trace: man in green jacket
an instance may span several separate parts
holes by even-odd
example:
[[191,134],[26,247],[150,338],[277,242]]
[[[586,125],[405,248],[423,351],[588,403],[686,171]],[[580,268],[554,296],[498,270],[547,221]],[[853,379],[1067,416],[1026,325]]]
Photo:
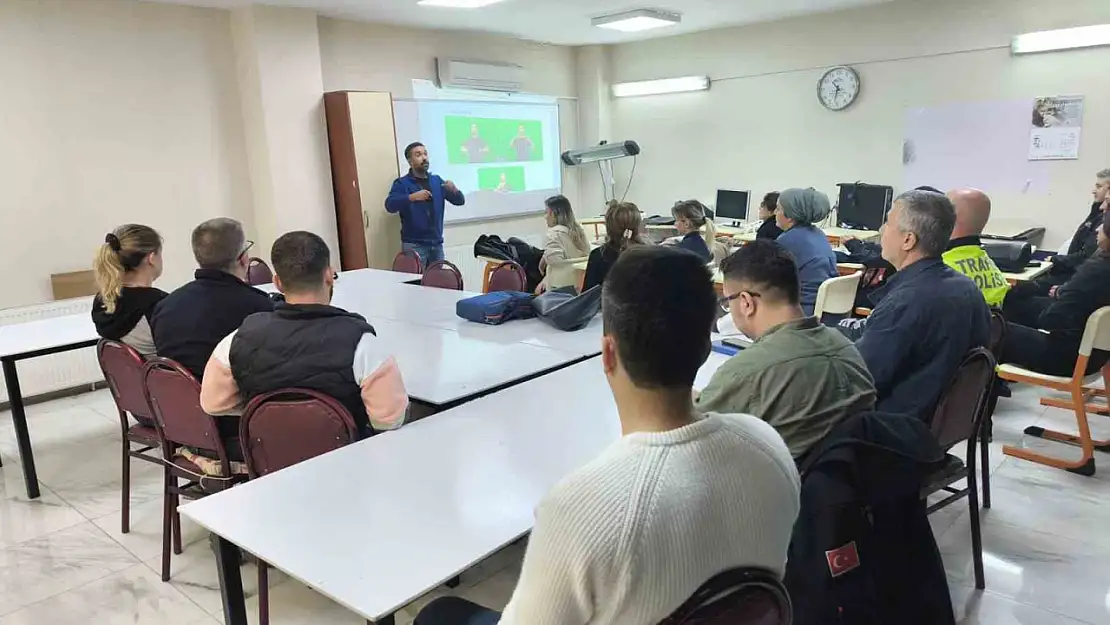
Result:
[[990,217],[991,201],[985,193],[976,189],[965,188],[950,191],[947,195],[954,205],[956,213],[956,221],[947,249],[942,256],[945,264],[973,280],[983,295],[988,305],[994,308],[1000,308],[1010,288],[1004,275],[982,247],[980,237]]
[[798,272],[793,258],[783,246],[771,240],[758,240],[747,244],[723,262],[721,268],[724,277],[722,305],[731,315],[736,327],[755,342],[721,366],[697,399],[696,407],[704,412],[746,413],[759,417],[775,428],[785,441],[795,459],[801,458],[845,417],[874,408],[876,392],[871,374],[854,344],[835,329],[823,325],[814,317],[804,315],[801,307]]

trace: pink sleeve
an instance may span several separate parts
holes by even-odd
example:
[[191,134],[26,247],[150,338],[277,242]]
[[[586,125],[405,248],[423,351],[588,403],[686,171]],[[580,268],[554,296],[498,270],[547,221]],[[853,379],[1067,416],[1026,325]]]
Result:
[[371,426],[378,431],[394,429],[402,425],[406,416],[408,404],[408,397],[397,362],[390,355],[360,381],[361,395]]
[[242,399],[228,362],[228,355],[230,340],[234,333],[218,345],[206,365],[201,385],[200,402],[202,409],[210,415],[220,415],[239,414],[242,410]]

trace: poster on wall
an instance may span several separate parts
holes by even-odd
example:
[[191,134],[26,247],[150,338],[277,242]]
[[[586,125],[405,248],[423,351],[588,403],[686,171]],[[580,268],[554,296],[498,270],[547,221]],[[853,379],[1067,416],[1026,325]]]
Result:
[[1036,98],[1032,105],[1028,156],[1028,160],[1061,160],[1078,158],[1084,103],[1083,96],[1057,96]]
[[1031,161],[1027,158],[1029,117],[1029,99],[997,101],[955,102],[906,110],[903,144],[903,188],[908,189],[923,185],[946,189],[973,187],[989,192],[1046,194],[1049,186],[1049,163]]

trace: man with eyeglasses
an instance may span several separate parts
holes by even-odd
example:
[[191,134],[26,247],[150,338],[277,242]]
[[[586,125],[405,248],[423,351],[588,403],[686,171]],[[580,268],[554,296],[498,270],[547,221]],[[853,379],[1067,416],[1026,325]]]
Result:
[[800,459],[845,417],[874,408],[876,392],[872,378],[861,355],[852,342],[835,329],[822,325],[814,316],[805,316],[801,307],[798,271],[790,252],[774,241],[758,240],[742,247],[721,264],[724,278],[722,308],[730,314],[737,328],[755,342],[720,367],[697,399],[696,406],[702,412],[744,413],[756,415],[774,427],[786,442],[794,459]]
[[239,327],[247,316],[255,313],[273,311],[274,304],[267,294],[246,283],[252,242],[247,240],[241,223],[231,218],[217,218],[200,223],[192,233],[192,248],[198,267],[193,281],[179,288],[162,300],[155,310],[152,320],[152,332],[158,355],[178,361],[201,381],[206,363],[219,341]]

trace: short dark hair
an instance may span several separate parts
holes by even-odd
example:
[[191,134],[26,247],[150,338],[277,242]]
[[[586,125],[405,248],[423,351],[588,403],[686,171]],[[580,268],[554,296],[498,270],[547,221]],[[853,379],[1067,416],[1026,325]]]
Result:
[[777,206],[780,194],[776,191],[772,191],[765,194],[762,200],[762,205],[768,208],[773,211]]
[[201,223],[194,229],[191,239],[192,250],[199,268],[211,270],[227,270],[233,267],[246,246],[246,239],[242,225],[239,221],[228,218],[214,218]]
[[406,161],[410,159],[413,150],[418,147],[425,147],[423,143],[419,142],[412,142],[405,147],[404,154]]
[[635,386],[648,389],[689,389],[710,351],[710,333],[716,317],[716,299],[710,274],[700,257],[670,246],[634,246],[622,253],[609,272],[604,282],[602,312],[604,333],[614,338],[622,365]]
[[940,257],[946,248],[955,224],[955,207],[946,195],[936,192],[914,190],[901,193],[894,202],[901,202],[904,207],[897,226],[901,232],[911,232],[915,234],[922,253],[927,257]]
[[316,234],[305,231],[293,231],[280,236],[272,245],[271,256],[275,273],[285,288],[291,290],[309,290],[321,288],[324,278],[324,272],[330,264],[330,252],[324,240]]
[[748,283],[762,298],[797,305],[800,301],[800,283],[796,263],[793,256],[785,247],[773,240],[761,239],[746,244],[722,262],[720,268],[725,280]]
[[934,187],[926,185],[922,185],[915,188],[914,190],[919,191],[926,191],[934,193],[938,193],[943,194],[942,191]]

